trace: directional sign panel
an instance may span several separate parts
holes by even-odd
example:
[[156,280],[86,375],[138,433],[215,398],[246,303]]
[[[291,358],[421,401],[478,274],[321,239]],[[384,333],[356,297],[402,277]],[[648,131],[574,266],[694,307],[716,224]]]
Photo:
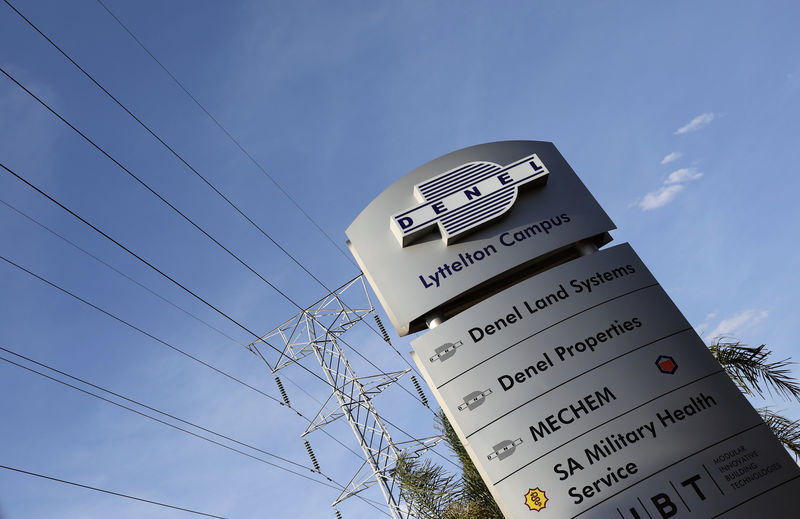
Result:
[[627,243],[567,263],[522,282],[462,312],[414,341],[414,358],[438,400],[507,517],[662,519],[673,517],[751,517],[756,511],[772,518],[796,517],[788,501],[791,492],[800,492],[800,471]]

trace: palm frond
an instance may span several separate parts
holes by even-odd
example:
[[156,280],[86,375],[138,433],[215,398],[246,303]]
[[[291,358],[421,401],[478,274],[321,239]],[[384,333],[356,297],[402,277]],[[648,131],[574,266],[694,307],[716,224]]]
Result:
[[470,506],[463,519],[503,519],[504,517],[485,483],[453,428],[441,409],[435,416],[436,427],[441,431],[444,440],[459,459],[463,472],[461,485],[466,499]]
[[713,341],[709,348],[712,354],[720,363],[732,379],[745,394],[756,395],[763,398],[774,393],[786,399],[800,400],[800,384],[792,377],[790,367],[795,364],[788,359],[769,361],[773,353],[763,344],[757,347],[750,347],[738,341],[719,338]]
[[455,475],[448,474],[442,466],[434,464],[429,460],[422,461],[415,459],[401,456],[396,465],[395,473],[408,502],[412,503],[417,516],[422,519],[441,519],[448,518],[454,509],[459,507],[459,503],[463,500],[463,493]]
[[796,459],[800,458],[800,420],[794,420],[789,419],[767,407],[757,409],[762,418],[785,448],[794,454]]

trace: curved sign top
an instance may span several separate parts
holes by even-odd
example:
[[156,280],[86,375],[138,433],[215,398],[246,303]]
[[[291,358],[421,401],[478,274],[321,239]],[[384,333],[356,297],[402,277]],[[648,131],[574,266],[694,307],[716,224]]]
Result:
[[513,277],[525,274],[571,253],[576,243],[589,240],[599,246],[611,240],[607,233],[616,227],[551,142],[536,141],[505,141],[478,145],[453,152],[428,162],[399,179],[371,202],[347,229],[350,248],[400,336],[424,329],[426,317],[436,314],[444,316],[453,315],[501,287]]

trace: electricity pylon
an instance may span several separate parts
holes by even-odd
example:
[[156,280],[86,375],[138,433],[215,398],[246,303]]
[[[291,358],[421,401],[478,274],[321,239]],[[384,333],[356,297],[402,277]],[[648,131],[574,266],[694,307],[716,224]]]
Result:
[[[343,417],[347,420],[365,456],[362,465],[332,506],[375,485],[382,491],[389,510],[395,519],[407,519],[413,517],[413,503],[406,502],[394,475],[394,468],[401,454],[411,457],[419,456],[431,448],[440,440],[440,436],[395,443],[371,400],[411,370],[388,372],[358,377],[338,342],[338,337],[374,311],[364,278],[362,274],[299,313],[250,345],[251,349],[264,358],[258,350],[258,344],[280,339],[282,348],[278,361],[271,363],[265,359],[273,374],[313,354],[333,392],[301,436],[306,435]],[[353,308],[344,303],[342,296],[352,287],[359,287],[365,296],[366,305]]]

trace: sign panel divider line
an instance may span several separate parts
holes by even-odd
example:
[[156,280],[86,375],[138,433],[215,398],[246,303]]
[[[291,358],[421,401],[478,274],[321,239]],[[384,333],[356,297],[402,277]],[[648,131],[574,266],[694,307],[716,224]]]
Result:
[[637,500],[640,504],[647,515],[648,517],[648,519],[653,519],[651,515],[645,506],[641,499],[642,498],[637,497]]
[[688,511],[691,512],[691,509],[686,502],[683,497],[677,489],[672,481],[670,479],[669,483],[671,487],[678,496],[681,501]]
[[610,302],[637,292],[651,288],[656,286],[660,286],[659,283],[654,283],[614,297],[591,306],[550,325],[512,344],[475,365],[437,386],[437,389],[440,389],[447,384],[458,378],[466,373],[503,353],[527,340],[567,321],[581,314]]
[[716,487],[724,497],[725,493],[724,492],[718,484],[714,477],[713,477],[708,469],[705,465],[706,464],[701,464],[703,467],[705,471]]
[[[750,431],[761,426],[766,426],[765,422],[761,421],[756,424],[720,440],[694,452],[666,466],[659,470],[652,473],[638,481],[622,489],[571,517],[570,519],[574,519],[586,513],[592,509],[615,497],[619,494],[628,490],[642,483],[648,479],[686,460],[721,443],[723,443],[735,437]],[[782,483],[787,483],[800,476],[796,476]],[[758,496],[753,496],[751,499]],[[739,503],[739,506],[744,503]],[[720,517],[718,515],[714,517]]]
[[760,493],[747,499],[720,513],[710,518],[711,519],[715,519],[722,516],[744,504],[751,500],[770,492],[774,490],[799,478],[800,476],[794,476],[787,480],[775,485],[772,487],[763,491]]
[[664,340],[694,329],[691,327],[687,327],[664,336],[642,345],[606,361],[578,374],[571,378],[545,391],[503,414],[466,436],[467,439],[480,431],[537,399],[593,371],[619,359],[625,356]]
[[685,388],[705,379],[721,373],[725,373],[725,369],[721,368],[678,387],[674,388],[628,410],[603,422],[555,447],[543,454],[537,457],[503,477],[493,483],[494,485],[498,485],[503,481],[530,465],[545,457],[553,452],[607,424],[624,416],[638,409],[664,397],[670,394]]

